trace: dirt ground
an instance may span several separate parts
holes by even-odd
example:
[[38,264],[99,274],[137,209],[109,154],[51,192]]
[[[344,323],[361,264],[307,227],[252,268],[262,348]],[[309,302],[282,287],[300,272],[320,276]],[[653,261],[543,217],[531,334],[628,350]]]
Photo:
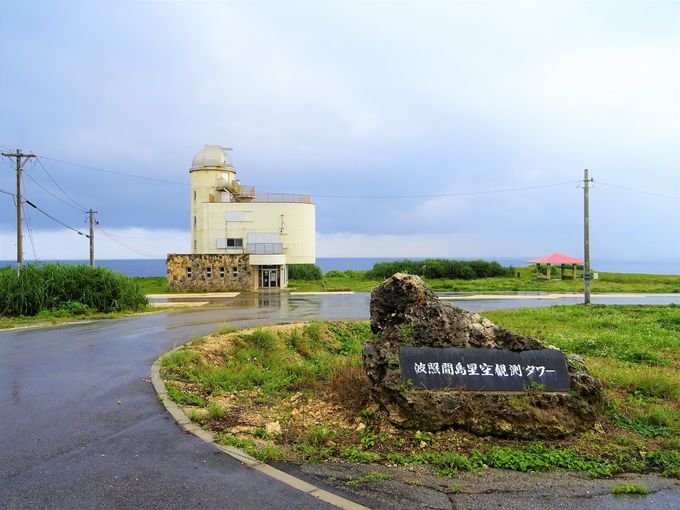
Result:
[[[346,463],[299,464],[295,463],[277,463],[275,467],[334,492],[344,493],[348,498],[371,508],[395,510],[433,509],[441,510],[484,509],[512,510],[543,509],[559,510],[594,509],[661,509],[668,510],[680,508],[680,481],[651,474],[623,474],[610,479],[592,479],[585,474],[564,471],[536,474],[494,469],[486,469],[480,472],[462,472],[455,478],[433,474],[428,466],[387,466]],[[645,485],[649,489],[650,495],[612,495],[610,487],[623,484]]]

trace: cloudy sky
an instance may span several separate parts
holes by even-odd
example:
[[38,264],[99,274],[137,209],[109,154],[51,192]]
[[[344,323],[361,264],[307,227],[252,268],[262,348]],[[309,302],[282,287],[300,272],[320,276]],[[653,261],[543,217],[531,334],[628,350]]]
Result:
[[[680,4],[676,1],[381,1],[265,2],[192,1],[42,2],[5,0],[1,12],[0,144],[4,151],[19,148],[42,156],[27,163],[24,184],[27,199],[69,226],[86,230],[82,208],[95,208],[101,223],[96,247],[99,258],[163,258],[166,253],[189,251],[189,168],[193,155],[206,143],[233,147],[232,159],[241,181],[262,191],[310,193],[317,206],[318,256],[388,256],[525,257],[556,251],[582,255],[583,169],[588,167],[595,181],[591,196],[591,245],[594,258],[654,260],[680,257]],[[87,258],[87,240],[30,208],[33,243],[25,236],[26,258]],[[15,215],[11,196],[0,194],[0,260],[15,257]],[[14,192],[13,160],[0,160],[0,190]],[[472,193],[529,187],[501,193]]]

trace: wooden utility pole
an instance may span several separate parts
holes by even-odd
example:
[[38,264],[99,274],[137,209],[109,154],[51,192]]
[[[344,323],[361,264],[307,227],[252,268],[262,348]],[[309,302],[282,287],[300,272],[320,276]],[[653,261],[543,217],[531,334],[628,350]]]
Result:
[[17,273],[19,273],[23,264],[23,245],[22,222],[22,206],[21,183],[21,175],[24,162],[31,158],[35,158],[35,155],[22,153],[18,148],[15,153],[2,153],[2,156],[16,159],[16,203],[17,211],[16,215],[17,229]]
[[94,229],[95,223],[94,214],[98,211],[94,211],[90,208],[88,212],[89,220],[89,235],[90,261],[90,266],[93,267],[95,266],[94,251]]
[[584,169],[584,174],[584,252],[584,305],[591,305],[590,288],[591,275],[590,258],[589,233],[589,185],[593,180],[589,178],[588,169]]

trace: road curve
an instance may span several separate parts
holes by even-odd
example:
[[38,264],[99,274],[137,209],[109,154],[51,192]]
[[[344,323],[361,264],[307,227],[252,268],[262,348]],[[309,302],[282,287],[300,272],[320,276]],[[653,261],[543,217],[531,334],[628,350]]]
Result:
[[[72,324],[65,326],[0,332],[0,508],[201,508],[240,509],[285,508],[331,508],[327,504],[250,469],[193,436],[182,432],[158,401],[149,379],[150,366],[160,354],[192,337],[208,334],[224,323],[237,327],[318,319],[364,319],[368,317],[368,296],[302,296],[294,298],[279,294],[258,294],[236,297],[219,308],[180,310],[121,319]],[[504,306],[497,302],[484,308]],[[480,309],[467,303],[461,306]]]
[[302,302],[281,308],[277,296],[247,297],[226,308],[184,310],[50,328],[14,330],[0,333],[0,508],[219,508],[223,509],[300,508],[332,508],[327,504],[249,469],[193,436],[181,431],[159,402],[149,380],[150,366],[160,354],[192,337],[209,333],[224,323],[238,326],[303,320],[334,315],[321,313],[321,307]]

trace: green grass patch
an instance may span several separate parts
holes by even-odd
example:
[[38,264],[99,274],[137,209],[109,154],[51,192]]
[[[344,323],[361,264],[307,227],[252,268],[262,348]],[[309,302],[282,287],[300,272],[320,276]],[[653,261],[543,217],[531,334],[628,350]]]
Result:
[[[425,282],[435,291],[470,292],[507,292],[530,291],[559,292],[583,292],[583,280],[550,280],[536,279],[534,267],[527,268],[514,268],[511,274],[504,276],[483,277],[471,279],[441,277],[437,278],[424,277]],[[595,293],[615,292],[664,293],[680,293],[680,275],[670,275],[628,274],[599,272],[599,279],[591,281],[591,291]],[[326,273],[321,281],[313,281],[291,278],[289,282],[290,287],[300,291],[320,291],[338,289],[357,291],[369,291],[383,281],[382,277],[372,275],[369,271],[348,270],[344,271],[333,270]],[[680,328],[679,322],[672,320],[665,321],[665,328]],[[414,272],[422,277],[422,269]]]
[[186,393],[175,386],[166,384],[166,390],[170,399],[179,404],[186,405],[197,406],[202,407],[206,405],[206,401],[202,398],[194,394]]
[[680,450],[655,450],[644,453],[644,458],[648,466],[655,468],[660,471],[661,471],[664,476],[676,478],[680,478]]
[[137,283],[141,290],[145,294],[164,294],[169,292],[167,285],[167,277],[133,277],[132,279]]
[[346,482],[347,487],[356,487],[365,484],[375,482],[386,481],[391,479],[390,475],[379,471],[374,470],[367,473],[355,479],[351,479]]
[[625,494],[640,495],[649,495],[649,489],[645,486],[633,484],[623,484],[621,485],[615,485],[610,487],[612,494],[619,495]]
[[553,306],[543,308],[485,312],[483,315],[498,324],[522,334],[533,336],[548,344],[554,345],[563,350],[591,357],[609,358],[642,366],[664,366],[676,361],[679,347],[677,331],[666,326],[668,320],[673,322],[680,317],[680,306],[674,305],[655,306],[643,305],[594,305],[589,307],[579,306]]

